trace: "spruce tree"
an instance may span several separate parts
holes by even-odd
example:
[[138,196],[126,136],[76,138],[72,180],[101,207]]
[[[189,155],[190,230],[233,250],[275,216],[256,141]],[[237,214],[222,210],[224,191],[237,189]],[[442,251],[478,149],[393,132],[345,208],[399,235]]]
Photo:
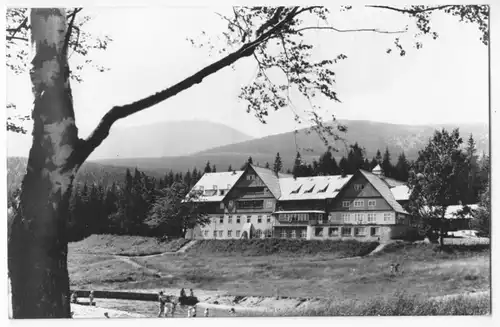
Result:
[[210,163],[211,162],[207,161],[204,171],[204,173],[211,173],[212,171],[210,164]]
[[404,182],[408,181],[410,167],[405,155],[403,151],[398,157],[398,161],[395,168],[395,174],[394,178]]
[[390,153],[388,147],[387,147],[383,157],[382,163],[381,167],[385,177],[393,177],[393,166],[391,162],[391,158]]
[[277,175],[283,168],[283,164],[280,156],[278,151],[277,155],[276,153],[275,161],[273,166],[273,170]]

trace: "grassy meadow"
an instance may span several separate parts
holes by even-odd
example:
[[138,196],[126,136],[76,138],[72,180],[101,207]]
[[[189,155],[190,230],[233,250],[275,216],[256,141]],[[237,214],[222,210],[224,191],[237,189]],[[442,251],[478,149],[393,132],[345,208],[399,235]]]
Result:
[[[443,248],[429,244],[394,243],[375,255],[366,256],[377,244],[364,244],[344,242],[333,242],[315,247],[305,241],[277,244],[281,241],[266,240],[258,241],[206,241],[197,243],[185,253],[148,257],[135,256],[129,258],[133,264],[113,255],[127,253],[155,254],[180,246],[164,244],[144,238],[135,241],[133,246],[125,246],[132,238],[93,236],[70,246],[69,261],[70,280],[73,288],[149,290],[191,288],[196,290],[217,291],[224,294],[248,296],[322,298],[326,306],[299,313],[302,315],[337,315],[341,313],[354,315],[379,314],[455,314],[459,312],[466,314],[482,314],[489,311],[489,297],[485,296],[474,298],[456,298],[435,304],[430,298],[444,295],[486,291],[490,290],[490,253],[488,244],[451,244]],[[391,263],[400,263],[401,271],[394,275],[389,272]],[[296,315],[297,311],[276,313],[278,315]],[[146,245],[140,250],[140,243]]]

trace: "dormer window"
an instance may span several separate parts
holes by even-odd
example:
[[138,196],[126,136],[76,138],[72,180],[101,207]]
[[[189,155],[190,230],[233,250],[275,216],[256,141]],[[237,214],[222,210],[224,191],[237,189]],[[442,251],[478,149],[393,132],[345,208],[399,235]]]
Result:
[[291,194],[298,194],[302,186],[301,184],[297,189],[291,192]]
[[217,185],[213,185],[213,190],[217,190]]
[[225,194],[225,190],[221,190],[219,191],[221,196],[223,196]]
[[322,189],[318,190],[317,194],[318,193],[322,193],[326,192],[327,188],[328,190],[329,184],[328,184]]
[[315,186],[314,184],[309,190],[304,191],[304,193],[312,193],[313,190]]

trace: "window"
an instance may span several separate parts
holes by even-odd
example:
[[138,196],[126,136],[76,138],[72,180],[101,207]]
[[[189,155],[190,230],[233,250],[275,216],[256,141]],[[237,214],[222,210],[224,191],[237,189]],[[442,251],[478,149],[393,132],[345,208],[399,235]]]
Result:
[[222,201],[220,204],[220,209],[224,209],[224,204]]
[[239,238],[240,236],[240,231],[238,231],[240,230],[236,231],[236,237]]
[[217,232],[215,231],[213,231],[213,237],[216,238],[217,236]]
[[262,200],[249,200],[247,201],[237,201],[236,203],[236,207],[239,209],[262,209],[264,206],[264,201]]
[[323,228],[315,228],[315,236],[318,237],[322,237],[323,235]]
[[302,239],[306,239],[307,235],[307,231],[304,229],[302,229],[301,232],[300,236]]
[[205,238],[206,237],[208,236],[208,230],[204,231]]
[[296,230],[292,230],[291,233],[291,238],[296,238]]
[[302,186],[301,184],[297,189],[292,191],[290,194],[298,194]]
[[246,180],[255,180],[256,178],[256,176],[251,174],[250,174],[246,176]]
[[260,229],[256,231],[256,238],[262,238],[262,232]]
[[223,196],[225,194],[225,190],[219,190],[221,196]]
[[358,207],[357,208],[365,206],[364,205],[364,200],[355,200],[354,203],[354,207]]
[[220,216],[219,223],[222,224],[224,223],[224,217],[222,216]]
[[282,238],[286,238],[287,237],[286,232],[286,230],[282,229],[280,233],[280,237]]
[[270,223],[271,221],[271,217],[269,214],[267,217],[267,223]]
[[237,216],[236,219],[236,223],[239,223],[237,224],[241,223],[241,221],[240,216]]
[[346,213],[342,213],[341,218],[342,216],[342,221],[345,223],[349,223],[350,219],[350,214]]
[[232,230],[228,230],[227,233],[227,235],[228,237],[232,237]]
[[251,216],[249,216],[251,215],[247,216],[247,221],[246,219],[247,223],[249,223],[251,222]]
[[272,230],[270,229],[269,228],[266,232],[266,236],[268,237],[272,237]]
[[371,227],[371,233],[370,231],[371,236],[379,236],[380,234],[380,227]]
[[261,223],[262,221],[262,216],[258,216],[257,223]]
[[364,227],[356,227],[354,230],[354,235],[358,237],[365,236],[366,234],[366,228]]
[[357,213],[355,215],[355,221],[358,223],[362,223],[364,219],[364,214],[358,213]]
[[392,214],[390,213],[384,213],[384,222],[387,222],[391,221],[392,217]]
[[330,228],[329,229],[329,235],[330,237],[334,236],[338,236],[339,234],[339,228],[337,227],[332,227]]
[[342,207],[349,207],[350,206],[350,202],[348,201],[343,201],[342,203]]
[[350,227],[343,227],[342,230],[342,236],[351,236],[352,234],[352,228]]
[[354,184],[354,187],[355,191],[359,191],[363,189],[364,187],[364,185],[362,184]]
[[376,205],[376,200],[368,200],[368,207],[375,207]]
[[266,200],[266,208],[272,208],[273,206],[273,202],[270,200]]
[[232,224],[232,216],[230,216],[232,215],[228,216],[228,224]]
[[322,193],[326,192],[327,188],[328,190],[329,184],[327,184],[324,188],[317,191],[317,193]]
[[367,217],[367,221],[370,223],[372,223],[376,221],[376,214],[374,213],[368,213]]
[[219,237],[223,237],[223,231],[221,231],[223,230],[219,231]]
[[304,191],[304,193],[312,193],[312,192],[314,189],[315,185],[314,185],[308,190]]

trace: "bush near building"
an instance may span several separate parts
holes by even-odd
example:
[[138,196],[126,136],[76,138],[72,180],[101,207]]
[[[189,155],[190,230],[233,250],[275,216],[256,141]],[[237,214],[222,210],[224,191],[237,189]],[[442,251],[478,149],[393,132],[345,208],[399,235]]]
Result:
[[198,240],[196,244],[187,251],[190,253],[206,253],[228,255],[234,254],[236,255],[259,256],[275,254],[292,255],[300,255],[322,253],[329,253],[336,254],[340,257],[349,257],[362,256],[366,255],[375,249],[380,244],[377,242],[361,242],[354,240],[313,240],[287,239],[269,238],[267,239],[251,239],[229,240]]

